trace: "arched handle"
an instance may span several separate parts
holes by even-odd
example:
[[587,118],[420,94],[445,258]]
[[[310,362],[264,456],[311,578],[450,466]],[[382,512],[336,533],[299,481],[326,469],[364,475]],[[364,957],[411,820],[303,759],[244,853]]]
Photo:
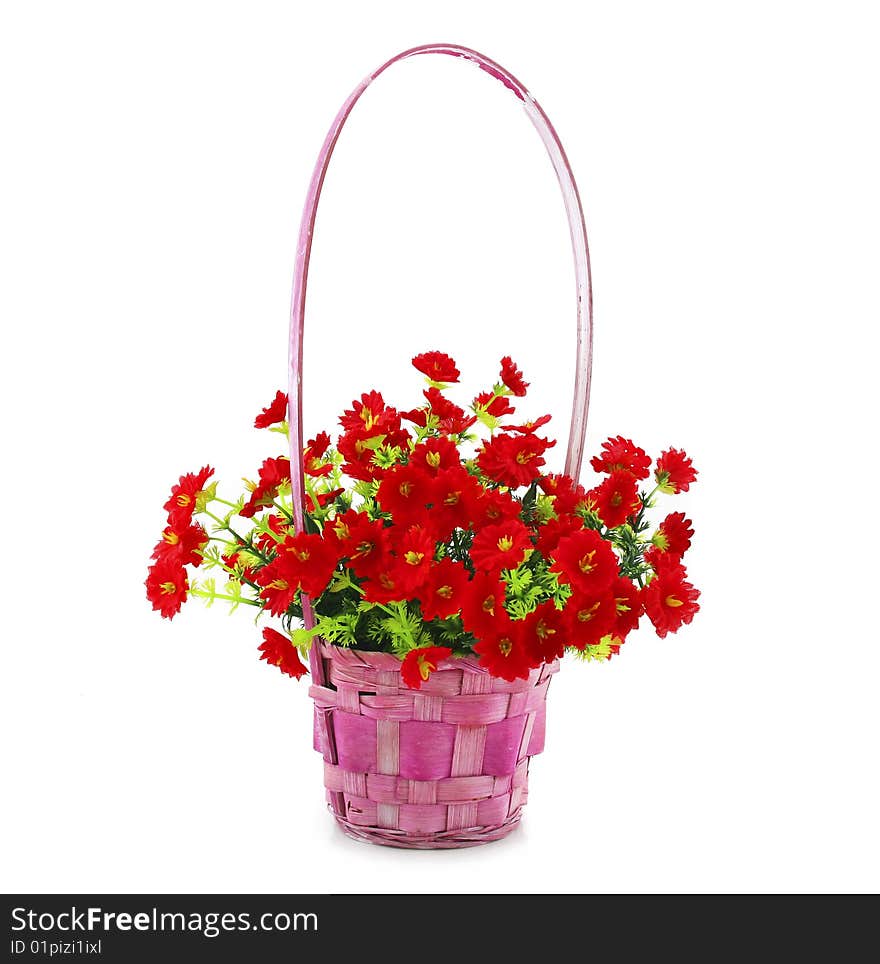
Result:
[[[304,502],[302,388],[304,318],[309,261],[318,203],[329,162],[342,128],[358,100],[371,82],[396,62],[424,54],[445,54],[468,60],[498,80],[518,98],[545,145],[560,184],[569,225],[575,264],[577,307],[577,347],[574,395],[565,472],[575,478],[579,475],[582,459],[590,389],[592,349],[592,296],[588,247],[582,208],[576,184],[564,150],[548,117],[526,88],[511,74],[495,62],[474,50],[453,44],[430,44],[409,49],[393,57],[362,81],[345,101],[332,124],[316,161],[302,215],[294,273],[290,319],[289,366],[289,413],[292,494],[295,526],[301,532],[304,520]],[[313,681],[320,685],[323,674],[317,647],[313,645],[310,658]],[[307,628],[313,628],[314,619],[310,601],[303,597],[304,621]]]

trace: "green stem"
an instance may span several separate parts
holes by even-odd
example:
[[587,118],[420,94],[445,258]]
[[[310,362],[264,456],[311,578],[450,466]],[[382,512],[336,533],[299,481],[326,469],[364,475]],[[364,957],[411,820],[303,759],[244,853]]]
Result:
[[261,603],[255,600],[251,600],[245,597],[236,597],[229,594],[219,593],[196,588],[189,590],[190,595],[213,600],[216,599],[245,604],[261,608]]

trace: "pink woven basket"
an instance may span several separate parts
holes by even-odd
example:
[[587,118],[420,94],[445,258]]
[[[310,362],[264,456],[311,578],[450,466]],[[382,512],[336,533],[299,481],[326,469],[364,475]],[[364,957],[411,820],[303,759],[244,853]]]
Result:
[[[546,694],[557,663],[533,670],[528,679],[511,683],[491,677],[475,659],[448,660],[415,692],[402,683],[400,660],[394,655],[335,647],[316,637],[310,653],[311,693],[315,703],[314,747],[324,758],[324,779],[330,809],[345,832],[358,839],[399,847],[423,849],[468,847],[503,837],[517,826],[527,797],[529,760],[544,747]],[[293,285],[290,331],[289,416],[294,515],[297,532],[304,529],[302,386],[304,320],[308,269],[317,207],[332,152],[349,114],[369,84],[394,63],[417,55],[442,54],[464,59],[501,82],[517,99],[542,138],[559,181],[569,224],[575,264],[577,337],[574,395],[565,473],[576,478],[581,468],[591,374],[592,312],[589,258],[583,214],[577,188],[561,143],[547,116],[525,87],[500,65],[473,50],[448,43],[412,48],[390,59],[356,87],[334,119],[314,168],[301,222]],[[314,615],[309,599],[303,596],[304,626],[314,628]]]

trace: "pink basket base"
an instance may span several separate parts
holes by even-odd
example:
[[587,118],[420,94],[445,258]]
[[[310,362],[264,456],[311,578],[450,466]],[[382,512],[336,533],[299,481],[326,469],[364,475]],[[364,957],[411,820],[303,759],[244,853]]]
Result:
[[[400,661],[395,656],[321,645],[325,685],[310,688],[316,709],[315,747],[325,758],[324,779],[329,805],[342,829],[353,838],[402,848],[421,849],[465,847],[500,839],[517,827],[527,798],[529,759],[543,750],[547,690],[557,662],[533,670],[528,679],[508,682],[489,676],[474,659],[449,659],[417,690],[407,689],[400,676]],[[323,735],[332,728],[334,738],[331,745]]]

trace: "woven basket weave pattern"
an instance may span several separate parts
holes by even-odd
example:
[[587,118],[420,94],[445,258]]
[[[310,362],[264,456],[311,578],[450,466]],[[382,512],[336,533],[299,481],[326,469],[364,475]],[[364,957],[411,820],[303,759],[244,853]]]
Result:
[[393,655],[344,649],[323,644],[320,651],[329,685],[310,688],[315,702],[315,749],[323,754],[329,806],[347,834],[365,840],[408,848],[461,847],[503,837],[517,825],[526,800],[529,759],[544,748],[546,693],[558,662],[533,670],[528,679],[508,682],[489,676],[474,659],[447,659],[418,690],[408,689],[401,679],[399,659]]

